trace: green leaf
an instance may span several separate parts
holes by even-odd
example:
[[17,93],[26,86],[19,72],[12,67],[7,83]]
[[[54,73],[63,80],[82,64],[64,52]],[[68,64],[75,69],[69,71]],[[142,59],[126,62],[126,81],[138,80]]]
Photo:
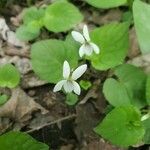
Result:
[[20,74],[18,70],[12,65],[11,64],[7,64],[0,67],[0,87],[5,87],[12,88],[16,87],[19,83],[20,79]]
[[27,41],[32,40],[39,36],[40,32],[40,29],[38,28],[34,28],[33,32],[31,29],[32,28],[29,24],[28,26],[20,26],[17,30],[16,32],[17,38],[23,41]]
[[92,85],[90,81],[82,80],[80,81],[80,85],[84,90],[88,90]]
[[118,65],[123,63],[125,58],[127,54],[129,44],[128,37],[128,23],[112,23],[99,28],[98,28],[91,32],[91,34],[92,42],[96,43],[100,48],[101,50],[99,54],[97,55],[95,54],[90,58],[92,62],[92,64],[95,69],[102,70],[106,70],[110,68],[112,68]]
[[32,7],[27,9],[24,11],[23,21],[25,25],[26,25],[31,22],[36,20],[37,21],[41,20],[41,18],[42,20],[45,13],[45,10],[43,9],[37,9],[36,7]]
[[141,51],[143,54],[146,53],[150,52],[150,41],[149,43],[150,35],[150,26],[149,28],[150,20],[150,5],[147,4],[138,0],[135,0],[133,4],[133,11],[135,26],[136,31],[138,39],[140,45]]
[[109,102],[112,105],[116,107],[117,106],[123,106],[132,104],[140,108],[144,107],[147,104],[145,98],[145,90],[146,76],[143,71],[138,68],[131,65],[125,64],[116,68],[114,73],[118,78],[118,80],[113,79],[111,78],[106,80],[103,87],[103,92],[105,96],[105,97]]
[[66,1],[60,1],[56,2],[47,7],[45,14],[44,21],[45,26],[49,31],[58,32],[66,31],[70,29],[80,22],[82,21],[83,17],[79,11],[77,7],[76,7],[72,4]]
[[120,82],[123,82],[131,99],[131,103],[134,105],[135,105],[140,108],[145,106],[147,104],[145,94],[145,86],[147,77],[145,73],[139,68],[128,64],[127,64],[119,66],[115,70],[115,74],[118,78]]
[[127,0],[85,0],[86,2],[95,7],[100,8],[108,8],[117,7],[123,5],[125,5],[127,2]]
[[67,60],[72,68],[74,68],[77,66],[78,62],[78,51],[75,47],[71,45],[67,42],[62,41],[58,40],[43,40],[32,45],[31,52],[31,60],[33,69],[37,75],[39,75],[40,78],[47,81],[51,83],[56,83],[62,79],[63,64],[65,60]]
[[21,132],[23,133],[19,132],[18,132],[13,131],[9,132],[1,136],[0,137],[0,149],[3,150],[49,150],[49,148],[46,144],[39,142],[34,139],[29,135],[25,133]]
[[0,95],[0,105],[2,105],[6,103],[8,101],[9,97],[7,95],[3,94],[4,95]]
[[16,34],[18,38],[19,39],[23,41],[27,41],[32,40],[39,36],[40,32],[40,29],[43,25],[43,19],[45,12],[45,10],[43,9],[37,9],[36,7],[33,7],[26,9],[24,12],[23,20],[24,24],[17,29]]
[[150,105],[150,76],[147,77],[146,88],[146,99],[148,104]]
[[77,95],[72,93],[68,93],[66,99],[65,103],[71,106],[76,104],[78,100],[78,96]]
[[116,108],[109,113],[104,119],[94,130],[97,134],[101,135],[102,137],[110,141],[112,144],[123,147],[127,147],[132,145],[137,144],[141,141],[144,136],[145,131],[140,120],[141,118],[140,112],[135,108],[133,106],[129,106],[127,107],[120,107]]
[[129,98],[128,93],[126,89],[126,88],[123,83],[119,82],[114,79],[110,78],[111,79],[107,79],[104,84],[103,88],[103,92],[105,96],[106,100],[107,99],[111,105],[116,106],[121,106],[130,105],[131,103],[130,96]]
[[143,123],[145,130],[145,135],[143,140],[145,144],[150,144],[150,118],[148,119],[143,121]]

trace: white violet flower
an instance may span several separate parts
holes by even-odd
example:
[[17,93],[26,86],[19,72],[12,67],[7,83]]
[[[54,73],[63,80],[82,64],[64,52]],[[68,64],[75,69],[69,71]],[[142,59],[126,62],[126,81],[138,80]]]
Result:
[[84,25],[83,30],[83,34],[80,33],[75,31],[71,31],[73,32],[71,33],[73,38],[74,38],[74,40],[82,44],[82,45],[79,50],[79,56],[82,57],[84,56],[82,55],[86,55],[88,56],[92,55],[93,51],[97,54],[99,54],[100,50],[99,48],[95,43],[91,42],[90,35],[89,37],[89,33],[87,25]]
[[80,66],[72,72],[71,71],[69,64],[66,60],[63,65],[63,77],[64,79],[58,82],[55,86],[53,91],[56,92],[61,90],[63,86],[64,90],[68,93],[71,93],[73,90],[75,94],[80,95],[81,91],[81,89],[79,85],[76,81],[79,77],[80,78],[87,69],[87,65],[85,64]]

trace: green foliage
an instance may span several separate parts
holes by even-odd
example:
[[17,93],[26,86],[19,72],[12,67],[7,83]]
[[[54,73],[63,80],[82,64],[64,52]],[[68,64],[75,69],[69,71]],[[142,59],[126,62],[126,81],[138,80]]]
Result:
[[33,69],[41,79],[45,80],[51,83],[56,83],[62,79],[62,70],[64,61],[67,60],[71,66],[71,68],[75,68],[77,66],[78,62],[78,51],[75,47],[71,45],[66,41],[65,42],[63,41],[51,39],[52,40],[44,40],[36,43],[32,45],[31,52],[31,60]]
[[107,79],[104,84],[103,89],[104,94],[106,98],[109,102],[111,105],[115,106],[119,106],[130,105],[131,103],[130,96],[129,98],[128,93],[125,86],[124,87],[124,83],[119,82],[116,80],[112,78],[108,79]]
[[9,132],[1,136],[0,137],[0,149],[3,150],[49,150],[49,148],[46,144],[39,142],[34,139],[29,135],[25,133],[21,132],[18,132],[12,131],[10,132]]
[[102,136],[106,139],[110,141],[112,143],[118,146],[125,147],[131,146],[132,145],[137,144],[141,141],[144,136],[145,131],[143,127],[142,123],[140,120],[141,116],[139,110],[132,106],[126,106],[122,107],[118,107],[111,111],[104,119],[94,130],[96,133]]
[[119,6],[124,5],[127,3],[127,0],[85,0],[86,2],[95,7],[100,8],[110,8]]
[[145,144],[150,144],[150,118],[148,118],[148,119],[143,121],[143,123],[145,130],[145,135],[143,139],[143,140]]
[[150,20],[150,5],[146,4],[147,3],[142,2],[139,0],[135,0],[133,4],[133,11],[135,26],[136,31],[137,35],[141,50],[142,53],[146,53],[150,52],[150,41],[149,43],[150,35],[150,26],[149,28]]
[[90,81],[82,80],[80,81],[80,85],[84,90],[88,90],[92,85]]
[[16,87],[19,83],[20,79],[20,74],[18,70],[12,65],[11,64],[7,64],[0,67],[0,87],[5,87],[12,88]]
[[146,88],[146,99],[149,106],[150,104],[150,76],[147,77]]
[[145,99],[145,90],[146,76],[143,71],[138,68],[131,65],[125,64],[118,67],[114,70],[114,74],[116,75],[118,79],[116,80],[111,78],[106,80],[103,87],[103,91],[106,98],[109,102],[112,105],[116,107],[117,106],[123,106],[132,104],[140,108],[144,107],[147,104]]
[[98,55],[92,55],[90,59],[91,59],[93,67],[96,69],[101,70],[106,70],[110,68],[112,68],[124,62],[124,58],[126,57],[129,44],[128,37],[128,28],[129,24],[127,23],[112,23],[99,28],[98,28],[91,32],[91,37],[93,42],[95,43],[100,47],[101,51]]
[[58,32],[66,31],[70,29],[76,25],[78,23],[82,21],[83,17],[77,8],[72,4],[66,1],[58,1],[47,7],[45,14],[44,21],[45,26],[49,31]]
[[80,22],[83,18],[82,14],[79,12],[78,8],[74,6],[74,5],[66,1],[58,1],[50,5],[46,8],[46,10],[41,8],[39,9],[35,8],[37,7],[32,7],[25,10],[24,12],[23,21],[23,25],[18,28],[16,33],[18,38],[21,40],[26,41],[32,40],[36,38],[40,35],[40,29],[45,26],[49,31],[57,32],[61,32],[66,31],[70,29]]
[[68,93],[66,99],[65,103],[71,106],[76,104],[78,100],[78,96],[77,95],[72,93]]
[[0,96],[0,105],[2,105],[6,103],[8,101],[9,97],[7,95],[3,94],[1,95]]
[[17,36],[20,40],[26,41],[31,40],[39,36],[40,33],[40,29],[43,25],[43,17],[45,13],[44,9],[37,9],[36,7],[33,7],[26,9],[24,12],[23,20],[24,24],[18,28],[16,32]]

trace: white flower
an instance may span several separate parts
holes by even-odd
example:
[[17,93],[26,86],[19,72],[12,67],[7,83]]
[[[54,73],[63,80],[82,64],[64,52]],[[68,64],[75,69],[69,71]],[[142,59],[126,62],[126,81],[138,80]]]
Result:
[[87,25],[84,25],[83,30],[83,35],[80,33],[75,31],[71,31],[73,32],[71,33],[73,38],[74,38],[74,40],[82,44],[82,45],[79,50],[79,56],[82,57],[84,56],[82,55],[86,55],[88,56],[92,55],[93,51],[97,54],[99,54],[100,50],[99,48],[95,43],[91,42],[91,40],[89,34],[88,28]]
[[64,79],[58,82],[55,86],[53,91],[56,92],[61,90],[62,88],[63,87],[66,92],[69,93],[73,91],[78,95],[80,95],[81,91],[81,89],[79,85],[75,80],[76,80],[81,77],[86,70],[87,70],[87,65],[85,64],[80,66],[71,73],[70,67],[68,62],[66,60],[63,65],[63,77]]

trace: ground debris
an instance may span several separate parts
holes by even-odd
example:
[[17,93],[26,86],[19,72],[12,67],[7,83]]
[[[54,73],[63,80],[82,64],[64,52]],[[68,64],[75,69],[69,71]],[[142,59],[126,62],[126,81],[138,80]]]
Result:
[[143,68],[146,73],[150,73],[150,54],[144,54],[146,55],[142,55],[134,58],[128,61],[128,63],[136,66],[139,67]]
[[0,33],[2,37],[2,39],[6,41],[10,44],[18,47],[25,47],[26,44],[18,39],[16,36],[15,32],[11,31],[7,24],[6,23],[5,19],[4,18],[0,18]]
[[21,123],[23,123],[27,121],[32,118],[32,113],[40,110],[42,114],[45,114],[49,112],[39,104],[35,102],[33,98],[29,97],[23,90],[19,88],[15,88],[14,90],[13,88],[11,92],[12,94],[10,98],[4,105],[0,107],[0,117],[4,117],[11,118],[11,119]]

